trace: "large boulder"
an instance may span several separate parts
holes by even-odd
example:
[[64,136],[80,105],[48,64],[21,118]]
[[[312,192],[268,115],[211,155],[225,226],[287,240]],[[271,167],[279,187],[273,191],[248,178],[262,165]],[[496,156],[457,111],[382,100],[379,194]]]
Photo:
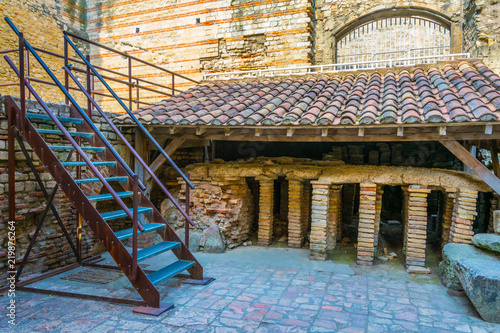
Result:
[[496,234],[489,234],[484,233],[480,234],[476,234],[472,239],[472,242],[475,246],[499,253],[500,253],[500,235]]
[[469,298],[482,318],[487,321],[496,323],[500,323],[500,262],[483,259],[471,259],[460,259],[455,267],[456,274]]
[[223,253],[225,249],[225,244],[220,233],[219,227],[215,224],[211,224],[209,228],[205,229],[201,237],[200,245],[204,247],[204,252],[209,253]]
[[[191,252],[195,252],[199,251],[200,244],[201,238],[201,234],[197,232],[190,231],[189,236],[189,249]],[[181,240],[183,243],[185,240],[185,231],[186,230],[182,229],[177,231],[176,232],[178,236]]]
[[449,243],[444,246],[442,256],[442,260],[439,266],[439,273],[443,284],[447,287],[454,290],[461,291],[463,290],[462,286],[455,274],[454,268],[459,260],[471,258],[472,259],[485,259],[498,261],[498,258],[479,249],[472,245],[466,244],[459,244]]

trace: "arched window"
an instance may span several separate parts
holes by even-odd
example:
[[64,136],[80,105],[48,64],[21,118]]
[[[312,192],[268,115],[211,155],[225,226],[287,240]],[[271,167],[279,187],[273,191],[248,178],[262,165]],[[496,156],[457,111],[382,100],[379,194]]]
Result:
[[445,23],[418,15],[408,15],[379,18],[364,22],[349,30],[344,29],[340,36],[337,36],[336,51],[336,63],[348,63],[363,62],[392,59],[409,58],[450,54],[450,29]]

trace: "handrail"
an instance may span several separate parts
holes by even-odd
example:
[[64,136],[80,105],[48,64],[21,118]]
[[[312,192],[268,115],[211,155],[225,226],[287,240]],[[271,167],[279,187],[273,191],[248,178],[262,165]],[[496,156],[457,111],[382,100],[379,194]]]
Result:
[[[108,76],[102,76],[108,79],[125,85],[131,85],[138,88],[154,92],[166,96],[172,96],[172,94],[135,83],[131,84],[127,81],[122,80]],[[161,88],[172,90],[179,92],[183,92],[182,90],[175,88],[170,87],[134,76],[130,76],[131,79],[140,82],[138,81],[148,84]],[[36,51],[59,58],[64,60],[64,56],[59,54],[36,47],[32,47]],[[128,77],[127,74],[122,73],[102,67],[94,65],[95,68],[118,76]],[[5,50],[0,50],[0,54],[13,53],[18,52],[18,49],[9,49]],[[68,57],[69,62],[70,61],[81,65],[85,65],[85,62],[79,60],[74,58]],[[4,84],[0,84],[0,86],[6,86],[15,85],[16,83],[12,82],[8,82]],[[85,70],[78,68],[72,68],[83,73],[87,72]],[[40,80],[39,83],[50,84],[52,83],[46,81]],[[30,80],[34,81],[39,79],[31,78]],[[142,102],[138,102],[148,105],[151,105]]]
[[[348,68],[349,70],[366,69],[386,68],[387,66],[391,67],[395,64],[403,62],[408,62],[412,61],[433,59],[438,60],[442,58],[449,58],[453,60],[458,57],[470,58],[470,53],[459,53],[457,54],[449,54],[426,56],[405,58],[389,59],[362,61],[350,63],[341,63],[318,65],[299,66],[295,67],[269,68],[256,70],[210,73],[204,74],[204,80],[215,80],[218,78],[224,78],[231,79],[240,77],[243,75],[252,75],[252,77],[271,76],[300,75],[308,74],[331,73],[339,71]],[[384,66],[377,66],[377,64],[384,64]],[[283,72],[282,74],[278,74],[275,72]],[[326,72],[327,68],[332,68]]]
[[[129,218],[133,219],[133,217],[129,210],[121,199],[98,170],[92,163],[57,118],[53,114],[29,83],[30,82],[25,81],[20,72],[11,60],[7,56],[3,56],[12,68],[28,88],[42,106],[52,120],[59,128],[63,134],[83,159],[92,171],[100,180]],[[58,86],[62,92],[66,95],[70,102],[84,115],[84,112],[73,98],[43,61],[37,53],[26,40],[8,17],[4,17],[6,21],[13,30],[20,38],[23,41],[24,45],[31,53],[51,78]],[[145,230],[140,224],[139,228],[141,232]],[[20,66],[25,66],[22,62]]]
[[[124,169],[130,177],[133,177],[134,173],[127,164],[116,151],[109,142],[95,125],[90,118],[79,106],[69,93],[69,91],[65,89],[55,76],[46,65],[36,52],[36,51],[29,49],[33,47],[28,46],[28,42],[24,39],[25,44],[28,49],[32,52],[34,56],[54,82],[60,89],[66,97],[75,107],[82,117],[99,137]],[[146,187],[142,184],[141,184],[142,188]],[[8,18],[5,19],[10,21]]]
[[[139,162],[155,181],[163,192],[165,193],[178,209],[182,212],[182,209],[175,199],[165,187],[150,168],[133,147],[126,138],[116,126],[109,118],[106,114],[97,103],[85,89],[81,83],[77,79],[68,67],[64,66],[65,71],[68,73],[69,77],[73,80],[80,90],[88,99],[115,133],[122,141],[132,154]],[[194,223],[187,214],[183,214],[186,219],[194,226]]]
[[179,168],[175,163],[159,144],[147,130],[139,121],[130,110],[116,94],[110,86],[106,82],[103,78],[92,65],[85,57],[72,41],[71,41],[67,35],[69,33],[65,32],[64,38],[74,50],[77,54],[86,64],[108,90],[127,113],[131,118],[137,125],[142,132],[146,135],[162,154],[170,164],[177,172],[186,182],[191,188],[195,188],[191,182]]
[[62,32],[68,36],[70,36],[80,40],[99,47],[115,53],[147,65],[166,72],[175,76],[179,77],[197,84],[201,83],[200,82],[180,74],[176,73],[157,65],[148,62],[139,58],[132,56],[128,54],[111,48],[99,43],[90,40],[82,37],[73,33],[66,31]]

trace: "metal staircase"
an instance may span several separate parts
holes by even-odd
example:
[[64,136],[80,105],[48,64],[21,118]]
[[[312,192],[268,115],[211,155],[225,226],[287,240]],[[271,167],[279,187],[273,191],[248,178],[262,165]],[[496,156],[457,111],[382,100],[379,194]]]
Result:
[[[58,186],[71,201],[81,217],[105,247],[121,270],[144,300],[143,306],[136,308],[136,312],[158,315],[173,305],[160,303],[160,295],[155,285],[166,279],[186,270],[192,279],[205,283],[212,279],[203,277],[203,268],[144,193],[145,187],[92,121],[89,109],[83,110],[68,91],[67,87],[60,82],[9,19],[5,18],[7,22],[19,37],[19,63],[24,65],[24,55],[28,50],[44,69],[59,89],[63,92],[70,104],[70,117],[57,117],[44,102],[26,79],[23,65],[18,69],[8,56],[3,57],[20,78],[20,106],[10,96],[6,97],[6,109],[9,119],[9,153],[14,154],[13,144],[15,137],[28,158],[23,140],[30,146],[57,183],[51,196],[46,196],[49,200],[46,210],[50,207],[54,210],[52,203]],[[188,222],[194,225],[188,214],[188,210],[180,206],[143,160],[72,73],[66,61],[65,69],[67,78],[71,78],[88,99],[88,105],[92,105],[115,132],[136,159],[158,184]],[[93,73],[98,77],[152,141],[185,180],[189,188],[194,186],[138,121],[73,43],[65,35],[65,45],[71,45]],[[148,274],[137,264],[141,261],[167,251],[172,251],[179,260],[155,272]],[[138,235],[154,232],[161,234],[163,242],[144,249],[138,250]],[[39,103],[46,114],[26,112],[25,87]],[[89,195],[83,190],[81,184],[99,183],[107,190],[107,194]],[[109,221],[128,217],[132,222],[132,228],[118,231],[111,229]],[[101,213],[97,208],[96,202],[114,201],[120,209]],[[65,140],[68,144],[58,145],[50,144],[46,141],[47,136],[57,136]],[[58,129],[43,129],[36,126],[38,121],[50,122]],[[66,237],[81,264],[80,244],[75,247],[68,236]],[[33,244],[29,248],[17,273],[18,280]],[[93,174],[90,178],[82,178],[82,166]],[[132,237],[132,251],[127,250],[123,242]],[[69,152],[68,160],[61,160],[57,157],[62,152]],[[13,186],[9,190],[9,197],[14,199],[15,190]],[[77,243],[81,238],[81,225],[77,231]],[[43,222],[41,221],[33,238],[33,243]],[[8,170],[13,173],[15,168],[13,160]],[[77,160],[69,160],[74,152]],[[15,220],[11,209],[10,221]],[[124,198],[133,205],[125,205]],[[107,168],[105,176],[102,171],[103,167]],[[69,124],[72,130],[68,130]]]

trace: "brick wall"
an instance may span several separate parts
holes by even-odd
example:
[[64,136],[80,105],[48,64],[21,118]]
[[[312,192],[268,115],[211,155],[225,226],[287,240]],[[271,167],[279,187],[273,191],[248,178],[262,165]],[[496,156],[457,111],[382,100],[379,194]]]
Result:
[[[85,0],[73,0],[57,1],[53,0],[39,1],[30,0],[26,1],[16,0],[0,1],[0,10],[2,17],[7,16],[11,19],[20,31],[24,32],[24,36],[32,46],[40,48],[63,55],[63,29],[86,37],[85,26]],[[0,34],[2,38],[0,45],[1,50],[18,48],[18,38],[3,19],[0,22]],[[64,97],[57,88],[39,84],[33,83],[34,87],[45,101],[49,102],[60,103],[64,101]],[[51,56],[41,55],[43,59],[59,79],[63,79],[63,61]],[[7,82],[18,81],[17,77],[5,61],[0,59],[0,82]],[[50,79],[32,56],[30,58],[31,76],[49,81]],[[8,95],[19,96],[19,86],[0,87],[0,95]],[[7,54],[19,68],[17,53]],[[84,45],[79,44],[84,52],[88,52]]]
[[[21,260],[31,240],[41,214],[46,205],[46,201],[17,143],[16,144],[16,226],[17,259]],[[75,262],[74,256],[52,213],[49,213],[39,236],[23,274],[39,273]],[[4,108],[4,99],[0,98],[0,106],[0,245],[0,275],[5,274],[7,258],[7,234],[6,223],[8,219],[8,177],[7,160],[8,156],[7,133],[7,121]],[[76,245],[76,212],[72,205],[63,192],[59,190],[55,199],[55,205],[66,228]],[[56,183],[26,143],[30,155],[33,159],[48,192],[51,192]],[[82,248],[85,257],[92,255],[96,241],[91,231],[84,222]],[[69,116],[69,108],[65,105],[49,104],[48,105],[55,114],[61,116]],[[116,145],[116,135],[110,132],[107,125],[100,124],[98,118],[94,116],[94,120],[108,139]],[[29,100],[27,106],[28,112],[44,113],[38,103]],[[93,186],[85,185],[84,190],[88,195],[100,193],[101,189],[97,183]],[[58,136],[47,136],[47,141],[52,144],[67,142]],[[51,123],[37,120],[37,127],[52,129],[55,128]],[[64,161],[67,157],[67,153],[56,153],[59,159]],[[83,170],[83,178],[91,176],[89,171]],[[105,167],[97,167],[104,173],[109,173]],[[125,151],[122,147],[117,145],[117,151]],[[122,155],[126,161],[130,159],[126,155]],[[120,221],[116,220],[115,224],[120,226]],[[96,160],[96,155],[91,157]],[[133,138],[127,135],[129,139]],[[75,160],[74,154],[72,160]]]

